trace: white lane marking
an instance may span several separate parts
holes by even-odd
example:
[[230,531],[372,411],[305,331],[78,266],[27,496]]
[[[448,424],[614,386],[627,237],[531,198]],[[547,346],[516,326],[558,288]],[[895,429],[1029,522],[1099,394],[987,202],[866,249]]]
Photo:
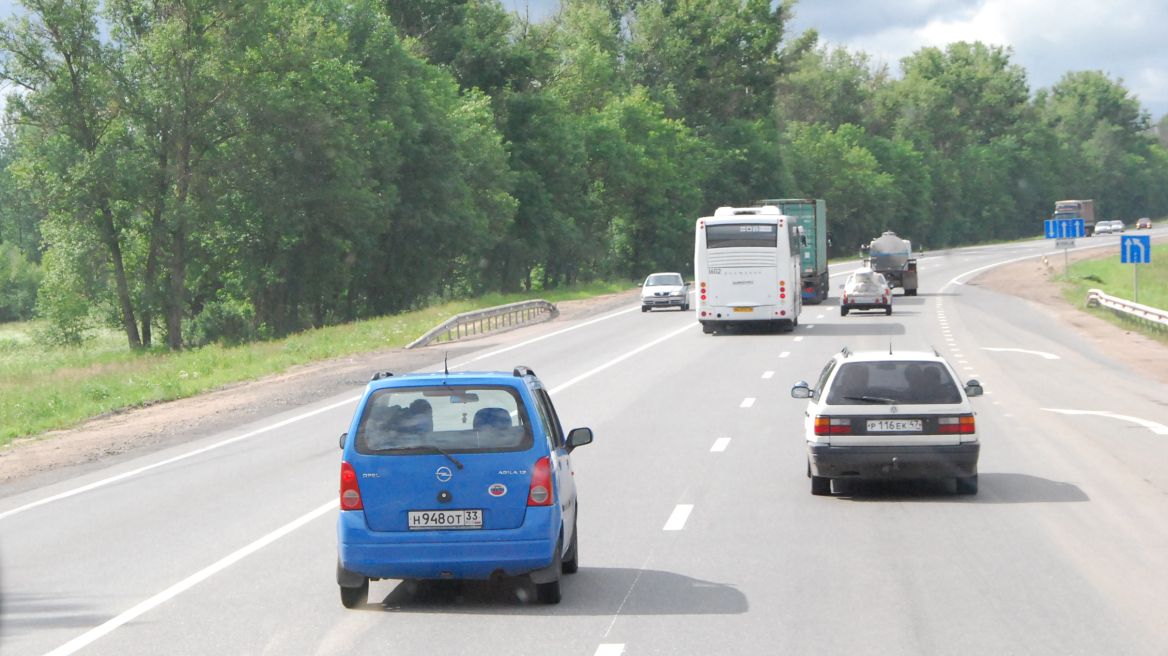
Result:
[[712,452],[721,452],[725,451],[727,447],[731,440],[731,438],[727,437],[720,437],[722,438],[717,438],[710,450]]
[[794,338],[794,341],[798,342],[803,340],[803,336],[799,336]]
[[969,370],[971,371],[975,368],[971,367],[963,367],[963,370]]
[[277,423],[185,453],[180,455],[107,478],[12,509],[0,514],[0,520],[36,507],[79,494],[176,462],[256,436],[318,414],[359,401],[363,397],[359,395],[328,406],[292,417]]
[[652,557],[652,551],[642,565],[635,578],[613,617],[611,622],[603,637],[607,638],[620,615],[631,594]]
[[625,360],[643,351],[680,334],[700,324],[694,322],[637,348],[568,381],[556,387],[549,390],[548,394],[555,394],[571,386],[578,382]]
[[463,367],[479,360],[490,357],[532,344],[558,335],[603,321],[628,313],[636,311],[640,308],[640,304],[626,310],[618,311],[602,317],[541,336],[510,346],[490,352],[451,366],[450,368]]
[[782,358],[788,357],[790,353],[791,352],[785,351],[781,353],[779,357]]
[[1168,435],[1168,427],[1158,423],[1130,416],[1113,413],[1106,411],[1094,411],[1065,409],[1043,408],[1043,410],[1068,415],[1092,415],[1108,417],[1127,421],[1141,425],[1149,429],[1156,434],[1163,435]]
[[967,364],[968,362],[969,361],[959,360],[958,363],[963,364]]
[[813,324],[809,325],[806,325],[806,329],[812,329],[816,326]]
[[775,372],[773,371],[767,371],[762,374],[762,378],[764,379],[768,379],[772,378]]
[[755,398],[748,397],[744,399],[740,406],[742,408],[749,408],[755,403]]
[[[954,284],[965,285],[958,279],[995,267],[1037,258],[1046,255],[1052,255],[1057,254],[1057,250],[1051,251],[1040,251],[1041,252],[1031,254],[1026,256],[998,262],[974,269],[958,275],[952,279],[942,287],[940,291],[944,291],[948,286]],[[1103,243],[1099,243],[1101,244],[1071,249],[1067,252],[1075,252],[1097,248],[1111,246],[1114,244]]]
[[72,654],[134,619],[253,553],[339,506],[339,499],[335,499],[325,504],[229,555],[126,611],[48,653],[48,656],[65,656]]
[[820,314],[822,315],[817,315],[816,319],[823,318],[824,318],[825,315]]
[[678,504],[675,508],[664,527],[663,530],[672,531],[682,530],[694,506],[691,504]]
[[624,651],[624,643],[617,644],[600,644],[594,655],[595,656],[620,656]]
[[1033,350],[1020,349],[1016,348],[1005,348],[983,347],[983,350],[998,352],[1016,352],[1037,355],[1049,360],[1055,360],[1060,359],[1060,357],[1050,353]]

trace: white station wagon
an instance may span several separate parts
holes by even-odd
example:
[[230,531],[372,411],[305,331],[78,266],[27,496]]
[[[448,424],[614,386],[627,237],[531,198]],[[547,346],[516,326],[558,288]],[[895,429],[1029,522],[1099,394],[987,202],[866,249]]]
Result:
[[982,395],[982,388],[975,379],[959,386],[957,375],[945,359],[934,353],[912,352],[878,352],[852,353],[846,348],[830,360],[813,388],[803,381],[793,387],[792,397],[808,399],[806,426],[809,474],[813,495],[831,495],[831,480],[955,478],[957,494],[977,494],[979,444],[970,398]]

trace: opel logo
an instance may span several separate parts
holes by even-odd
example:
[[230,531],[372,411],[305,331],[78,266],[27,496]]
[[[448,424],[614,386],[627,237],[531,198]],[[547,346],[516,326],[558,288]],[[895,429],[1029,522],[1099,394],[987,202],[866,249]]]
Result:
[[452,474],[451,470],[447,467],[443,466],[438,469],[436,473],[436,478],[441,482],[447,482],[452,478]]
[[898,408],[896,406],[892,406],[890,410],[891,410],[892,413],[896,413],[898,412]]

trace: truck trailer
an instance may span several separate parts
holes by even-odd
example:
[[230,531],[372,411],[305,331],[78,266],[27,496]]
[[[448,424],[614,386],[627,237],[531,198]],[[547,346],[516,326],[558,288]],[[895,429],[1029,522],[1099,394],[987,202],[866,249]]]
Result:
[[864,263],[878,273],[883,274],[892,288],[902,287],[905,296],[916,296],[918,284],[917,273],[917,261],[912,255],[911,241],[899,238],[893,231],[885,231],[882,236],[872,241],[868,247],[861,247],[868,252]]
[[1069,200],[1057,201],[1055,211],[1051,219],[1057,220],[1070,219],[1068,220],[1082,219],[1084,227],[1084,236],[1090,236],[1094,235],[1095,219],[1093,200]]
[[827,250],[830,244],[827,229],[825,201],[821,199],[773,199],[755,202],[756,206],[776,206],[781,214],[792,217],[798,226],[802,227],[806,242],[802,247],[800,288],[803,301],[808,304],[819,304],[827,298],[829,288],[828,255]]

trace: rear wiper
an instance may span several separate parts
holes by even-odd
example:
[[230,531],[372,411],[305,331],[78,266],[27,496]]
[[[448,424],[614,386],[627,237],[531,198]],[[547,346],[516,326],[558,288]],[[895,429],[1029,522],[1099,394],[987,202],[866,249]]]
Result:
[[397,447],[386,448],[379,451],[393,451],[416,450],[428,450],[443,455],[456,465],[457,469],[461,470],[464,468],[462,464],[446,451],[436,446],[428,445],[418,445],[420,446]]
[[890,399],[881,397],[861,396],[858,397],[854,396],[845,396],[844,398],[848,400],[855,400],[872,403],[889,404],[897,403],[895,399]]

